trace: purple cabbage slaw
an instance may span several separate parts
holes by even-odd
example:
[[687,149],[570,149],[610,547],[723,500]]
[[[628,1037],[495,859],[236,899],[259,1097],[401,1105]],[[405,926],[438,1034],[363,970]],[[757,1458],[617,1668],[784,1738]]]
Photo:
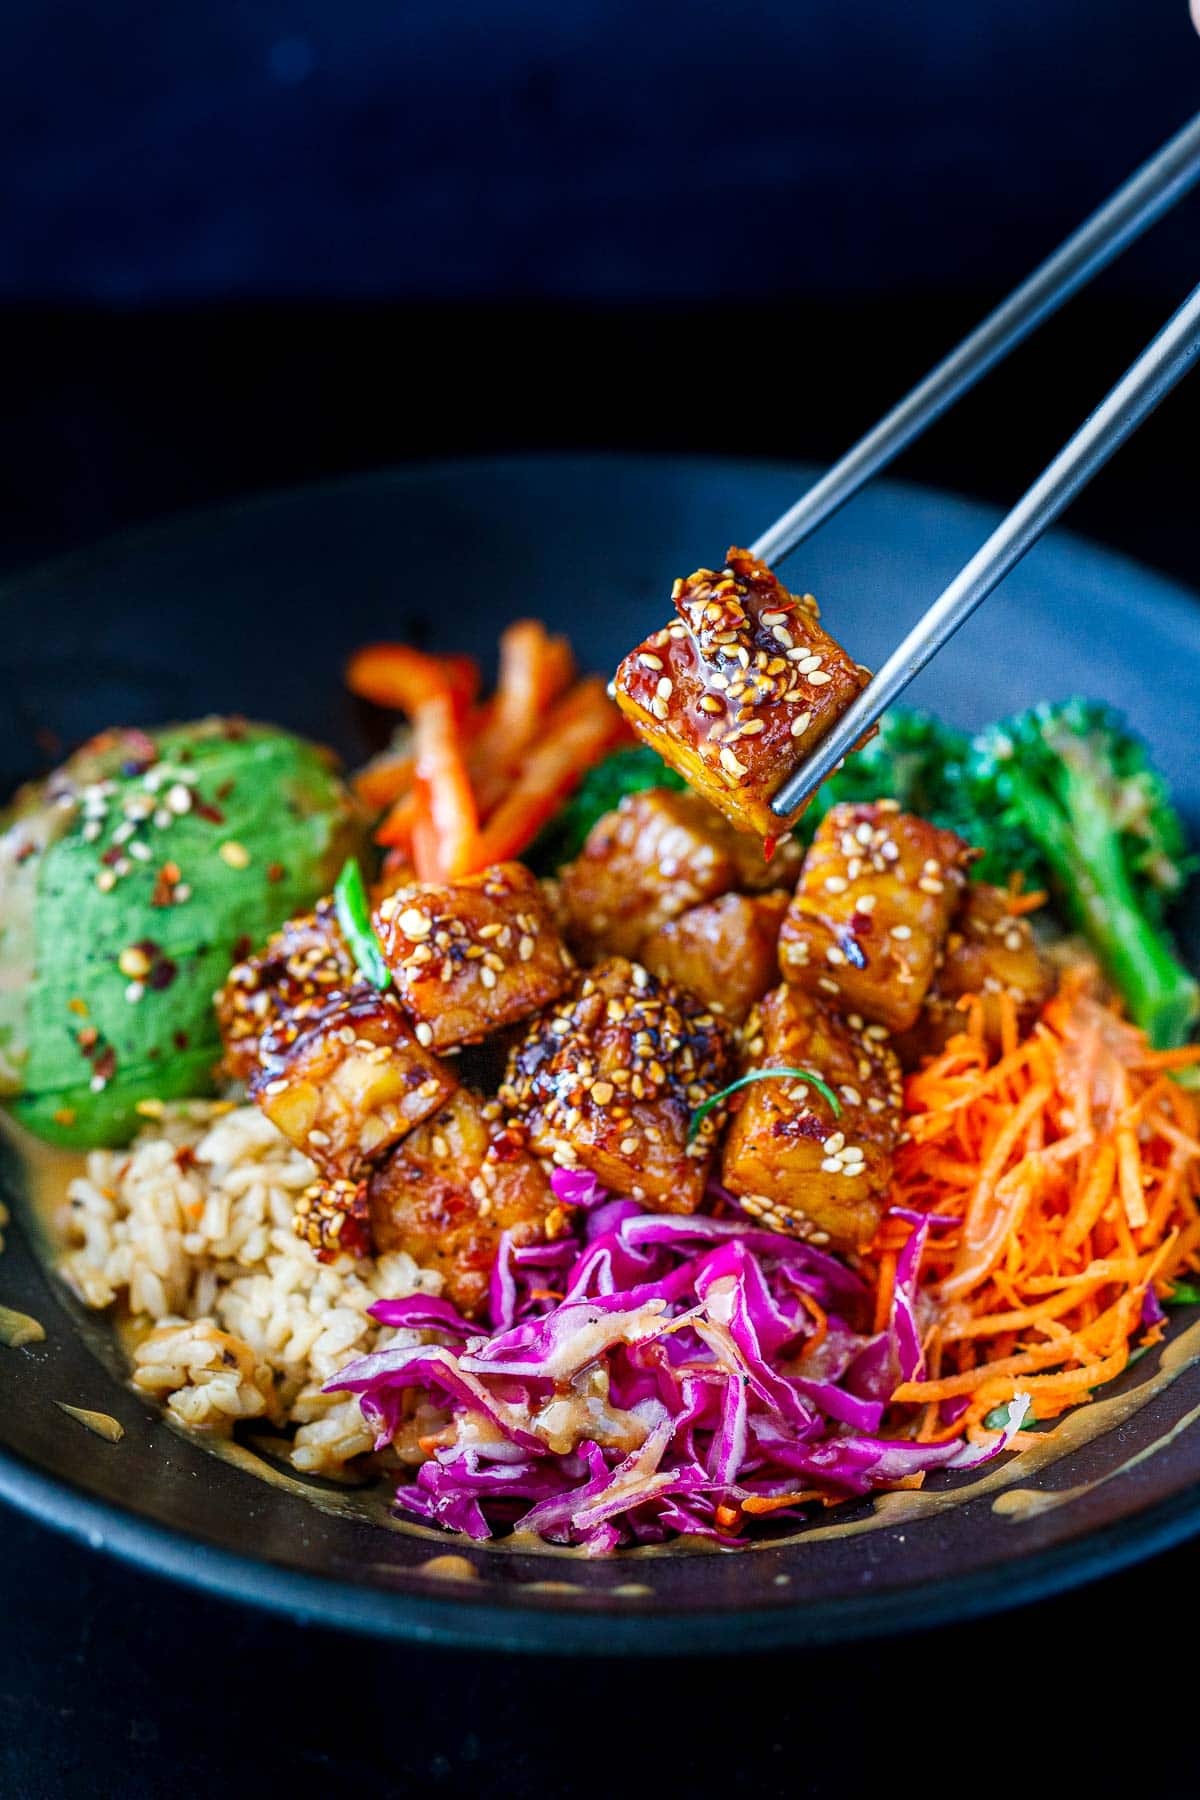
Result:
[[[592,1176],[557,1170],[552,1179],[559,1199],[578,1208],[579,1236],[523,1249],[502,1237],[490,1288],[491,1331],[483,1333],[445,1301],[422,1295],[378,1302],[370,1311],[384,1325],[437,1333],[442,1343],[394,1344],[353,1361],[326,1384],[327,1391],[354,1391],[381,1449],[395,1437],[407,1413],[406,1392],[422,1388],[451,1421],[396,1502],[406,1513],[482,1540],[511,1527],[596,1554],[685,1533],[738,1547],[727,1522],[744,1501],[776,1501],[814,1485],[844,1497],[860,1496],[923,1471],[973,1468],[1004,1450],[1028,1410],[1024,1395],[1010,1405],[1006,1428],[991,1443],[920,1443],[880,1434],[886,1406],[897,1384],[925,1375],[918,1316],[918,1281],[924,1245],[938,1218],[896,1209],[914,1227],[897,1260],[891,1315],[884,1331],[868,1336],[850,1323],[867,1297],[863,1281],[837,1258],[804,1243],[731,1217],[649,1215],[632,1201],[610,1199]],[[827,1316],[826,1335],[816,1343],[817,1323],[806,1296]],[[802,1516],[784,1503],[782,1517]]]

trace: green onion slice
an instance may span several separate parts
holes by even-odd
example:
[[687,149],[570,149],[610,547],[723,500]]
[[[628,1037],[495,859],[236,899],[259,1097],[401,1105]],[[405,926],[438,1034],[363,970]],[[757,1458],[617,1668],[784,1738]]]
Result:
[[840,1100],[826,1082],[811,1070],[796,1067],[780,1066],[752,1070],[708,1099],[692,1112],[688,1134],[688,1142],[694,1138],[706,1116],[737,1091],[756,1081],[786,1077],[802,1080],[817,1090],[829,1104],[835,1117],[840,1117],[842,1109]]
[[334,889],[335,910],[338,921],[359,970],[366,980],[380,992],[391,986],[392,977],[371,922],[369,901],[361,869],[357,859],[351,856],[344,864]]

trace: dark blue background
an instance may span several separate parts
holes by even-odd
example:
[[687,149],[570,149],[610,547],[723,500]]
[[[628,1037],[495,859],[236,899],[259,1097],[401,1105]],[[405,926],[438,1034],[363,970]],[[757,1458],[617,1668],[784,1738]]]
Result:
[[[985,288],[1009,282],[1200,102],[1200,49],[1182,0],[494,0],[115,0],[30,4],[6,7],[0,73],[0,162],[8,216],[0,240],[0,294],[133,304],[260,295],[701,301]],[[1194,232],[1167,226],[1116,278],[1117,288],[1182,293],[1192,280]]]

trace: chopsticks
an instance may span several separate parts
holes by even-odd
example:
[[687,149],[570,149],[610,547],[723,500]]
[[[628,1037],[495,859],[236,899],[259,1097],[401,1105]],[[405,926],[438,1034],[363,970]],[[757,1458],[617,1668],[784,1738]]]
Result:
[[[779,561],[944,412],[980,378],[1200,181],[1200,117],[1199,113],[1120,188],[1003,303],[753,544],[751,552],[771,565]],[[799,808],[1046,529],[1191,367],[1200,344],[1200,290],[1198,286],[897,648],[803,764],[781,784],[771,809],[784,820]]]
[[1198,112],[978,327],[751,546],[752,553],[771,566],[780,561],[1044,321],[1170,209],[1200,180],[1200,116]]
[[1194,364],[1200,348],[1200,284],[1187,299],[981,547],[956,576],[803,764],[783,783],[771,802],[773,812],[787,819],[811,794],[1054,520]]

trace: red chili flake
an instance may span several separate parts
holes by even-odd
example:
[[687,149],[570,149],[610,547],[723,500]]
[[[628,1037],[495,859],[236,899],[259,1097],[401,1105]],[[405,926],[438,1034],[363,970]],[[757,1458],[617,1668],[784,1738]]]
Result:
[[831,1126],[812,1112],[806,1111],[797,1117],[791,1118],[776,1118],[773,1127],[773,1135],[782,1138],[791,1138],[800,1137],[817,1141],[822,1141],[830,1134]]
[[22,864],[32,856],[36,854],[36,846],[31,840],[27,840],[15,851],[15,861],[18,865]]
[[155,940],[144,938],[131,947],[152,960],[158,955],[161,947]]
[[215,824],[221,824],[225,822],[225,814],[216,806],[210,803],[202,801],[198,801],[191,807],[194,814],[208,822]]
[[149,988],[155,991],[162,991],[170,987],[178,973],[178,965],[168,957],[160,957],[152,966],[147,981]]
[[235,742],[242,741],[248,733],[249,723],[245,718],[239,715],[233,715],[224,720],[224,735],[228,741]]
[[150,899],[151,907],[164,908],[173,905],[173,889],[180,879],[180,870],[175,862],[167,862],[158,871]]
[[266,872],[268,881],[273,884],[277,883],[283,879],[286,872],[284,866],[278,862],[271,862],[268,866]]
[[190,1041],[188,1032],[182,1029],[178,1029],[172,1033],[172,1042],[175,1048],[181,1052],[185,1051],[189,1046]]
[[769,836],[764,839],[763,849],[764,861],[769,864],[773,857],[777,846],[778,840],[777,836]]
[[100,860],[105,865],[111,867],[121,861],[125,854],[124,849],[120,846],[114,845],[102,853]]
[[85,1056],[90,1056],[94,1051],[99,1039],[99,1033],[96,1027],[89,1025],[80,1029],[76,1036],[77,1045]]
[[174,1160],[178,1168],[183,1171],[191,1169],[196,1163],[196,1156],[194,1148],[190,1145],[185,1144],[178,1147],[174,1154]]
[[235,942],[232,949],[232,962],[238,963],[244,960],[250,953],[253,947],[253,939],[247,934],[242,934]]
[[106,1082],[116,1073],[117,1061],[115,1049],[112,1045],[107,1045],[94,1063],[94,1076]]
[[234,791],[235,783],[233,778],[228,778],[220,784],[215,791],[215,796],[218,801],[225,801]]

